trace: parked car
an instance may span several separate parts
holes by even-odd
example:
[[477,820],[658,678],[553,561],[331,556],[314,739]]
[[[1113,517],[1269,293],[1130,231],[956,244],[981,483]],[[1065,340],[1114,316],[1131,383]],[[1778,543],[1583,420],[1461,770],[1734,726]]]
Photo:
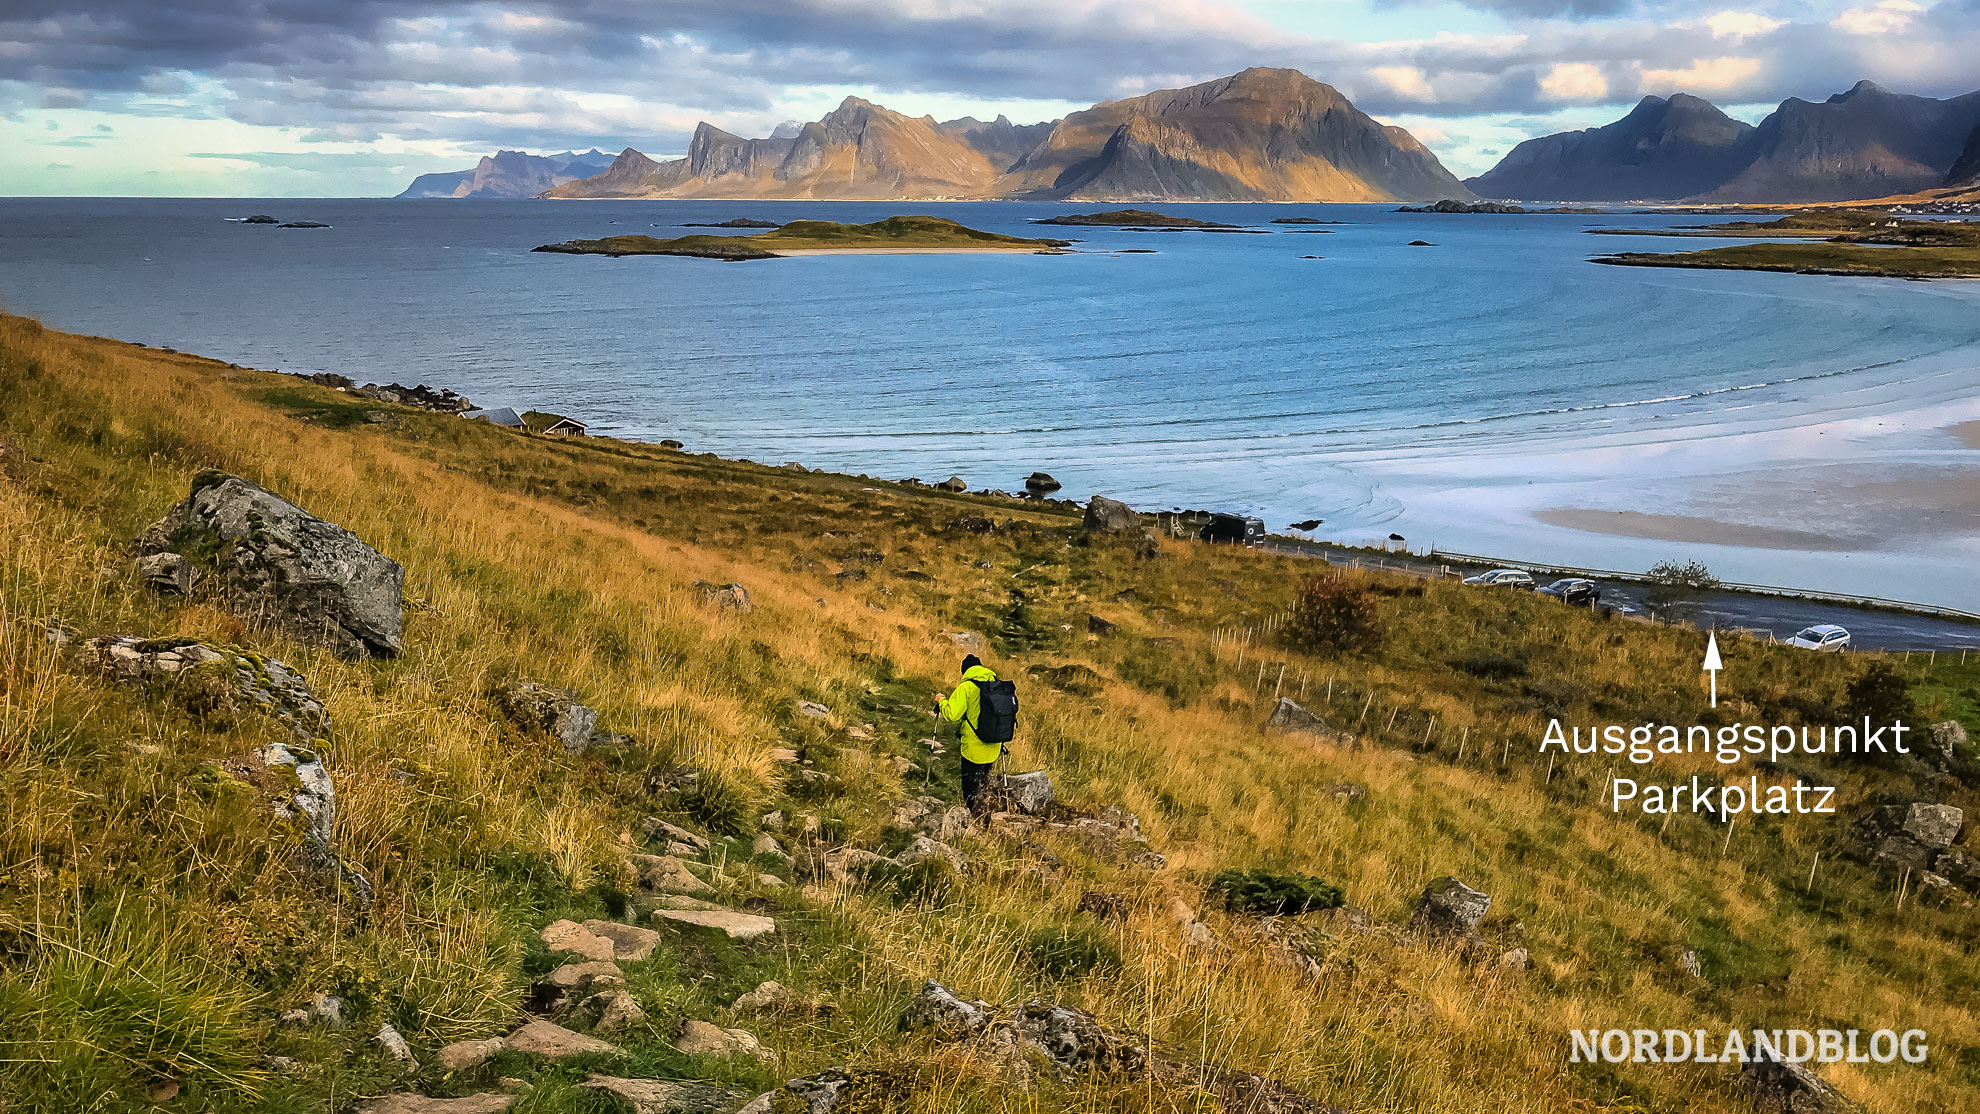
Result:
[[1535,590],[1536,584],[1532,576],[1524,571],[1509,569],[1497,569],[1462,579],[1465,584],[1509,587],[1526,590]]
[[1255,517],[1223,513],[1214,513],[1207,524],[1199,531],[1199,538],[1206,541],[1248,545],[1255,545],[1265,537],[1265,526],[1261,519]]
[[1852,637],[1847,630],[1835,624],[1818,624],[1802,630],[1786,641],[1787,645],[1823,651],[1840,652],[1848,649]]
[[1600,589],[1593,581],[1582,578],[1561,578],[1546,586],[1537,589],[1539,594],[1555,598],[1571,605],[1593,607],[1600,603]]

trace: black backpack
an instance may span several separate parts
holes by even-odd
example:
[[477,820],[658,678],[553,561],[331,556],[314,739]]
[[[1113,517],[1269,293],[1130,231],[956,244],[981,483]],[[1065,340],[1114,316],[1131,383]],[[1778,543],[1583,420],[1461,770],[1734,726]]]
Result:
[[1006,680],[974,681],[980,692],[979,713],[976,724],[971,725],[979,740],[985,743],[1003,744],[1012,740],[1019,706],[1014,682]]

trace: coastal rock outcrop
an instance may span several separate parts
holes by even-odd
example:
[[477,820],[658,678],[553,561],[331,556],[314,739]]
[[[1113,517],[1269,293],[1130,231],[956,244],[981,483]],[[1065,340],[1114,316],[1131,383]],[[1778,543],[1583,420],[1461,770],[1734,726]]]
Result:
[[342,527],[329,523],[240,477],[207,471],[195,478],[190,495],[138,536],[137,557],[144,560],[173,554],[218,582],[223,597],[242,621],[267,624],[299,642],[323,647],[346,659],[396,656],[402,650],[402,611],[403,569]]

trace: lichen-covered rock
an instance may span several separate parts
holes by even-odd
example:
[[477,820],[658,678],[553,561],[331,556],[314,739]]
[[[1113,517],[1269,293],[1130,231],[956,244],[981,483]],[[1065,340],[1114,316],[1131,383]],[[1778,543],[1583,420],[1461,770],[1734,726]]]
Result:
[[1799,1064],[1770,1059],[1763,1055],[1744,1064],[1738,1075],[1738,1084],[1762,1110],[1782,1114],[1844,1114],[1860,1110],[1858,1106],[1833,1089],[1807,1068]]
[[888,1098],[904,1093],[905,1082],[888,1073],[872,1069],[833,1067],[820,1072],[786,1081],[785,1089],[804,1103],[805,1114],[848,1114],[853,1110],[876,1110],[888,1108]]
[[1944,770],[1952,769],[1958,761],[1958,751],[1968,744],[1968,733],[1962,724],[1957,721],[1945,721],[1931,725],[1927,732],[1924,753],[1926,760],[1938,768]]
[[1948,848],[1955,842],[1963,825],[1963,811],[1953,805],[1924,803],[1910,804],[1903,826],[1903,832],[1927,848],[1941,850]]
[[373,894],[369,881],[337,855],[334,845],[336,799],[334,786],[320,752],[297,744],[272,743],[254,754],[268,776],[261,780],[270,793],[275,815],[295,825],[301,838],[303,854],[310,866],[335,876],[341,884],[348,887],[361,908],[370,904]]
[[1137,1074],[1148,1066],[1148,1054],[1145,1045],[1130,1035],[1115,1033],[1102,1026],[1091,1013],[1071,1007],[1045,1004],[1033,1001],[1019,1008],[1011,1021],[1025,1042],[1043,1052],[1062,1076],[1072,1076],[1091,1072]]
[[578,702],[578,694],[572,691],[555,689],[531,682],[513,682],[497,686],[492,694],[497,706],[505,717],[527,730],[540,731],[558,740],[567,754],[579,754],[592,745],[595,738],[598,712]]
[[141,580],[147,587],[164,594],[185,595],[191,592],[201,577],[200,570],[182,554],[167,552],[140,556],[137,560],[137,568]]
[[588,1076],[581,1087],[613,1093],[628,1102],[636,1114],[738,1114],[750,1097],[746,1094],[694,1080],[636,1079],[613,1077],[595,1073]]
[[964,1000],[933,979],[929,979],[904,1012],[900,1024],[903,1029],[912,1030],[933,1028],[956,1036],[973,1034],[984,1030],[992,1021],[989,1003]]
[[396,656],[402,649],[402,611],[403,569],[342,527],[322,520],[241,477],[209,472],[195,478],[190,495],[139,535],[136,549],[140,560],[173,553],[214,577],[234,614],[249,623],[265,623],[297,641],[323,647],[347,659]]
[[723,1028],[701,1020],[691,1018],[683,1020],[672,1047],[686,1055],[728,1057],[745,1055],[767,1062],[773,1062],[776,1056],[761,1045],[753,1035],[739,1028]]
[[187,639],[146,639],[126,635],[91,638],[80,647],[78,660],[83,665],[99,669],[121,683],[142,684],[169,678],[196,679],[210,678],[222,685],[237,699],[284,724],[298,743],[323,746],[331,737],[330,718],[304,677],[276,659]]
[[418,1064],[405,1039],[390,1023],[381,1024],[375,1035],[375,1041],[400,1068],[403,1072],[410,1073],[418,1070]]
[[287,728],[290,740],[271,744],[224,766],[270,798],[275,816],[295,826],[306,865],[331,875],[361,909],[373,898],[369,880],[342,860],[335,850],[336,791],[324,757],[332,736],[330,718],[305,678],[278,660],[192,640],[108,636],[89,639],[79,650],[78,661],[126,684],[170,683],[207,686],[200,699],[207,704],[220,703],[256,710]]
[[1475,933],[1478,925],[1489,911],[1492,899],[1488,894],[1470,887],[1453,877],[1445,876],[1430,883],[1419,900],[1411,924],[1411,928],[1435,935],[1466,937]]
[[1004,776],[996,782],[996,787],[1013,810],[1029,815],[1039,815],[1049,811],[1054,801],[1054,789],[1049,775],[1043,770]]

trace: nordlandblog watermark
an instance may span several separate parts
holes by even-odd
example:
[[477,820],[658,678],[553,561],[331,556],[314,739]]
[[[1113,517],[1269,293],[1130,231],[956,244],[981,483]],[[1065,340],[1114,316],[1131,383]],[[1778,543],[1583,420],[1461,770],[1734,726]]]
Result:
[[1900,1059],[1911,1064],[1924,1063],[1929,1052],[1928,1035],[1924,1030],[1784,1030],[1730,1030],[1716,1041],[1708,1030],[1591,1029],[1571,1031],[1571,1063],[1745,1063],[1763,1061],[1795,1063],[1809,1062],[1890,1063]]

